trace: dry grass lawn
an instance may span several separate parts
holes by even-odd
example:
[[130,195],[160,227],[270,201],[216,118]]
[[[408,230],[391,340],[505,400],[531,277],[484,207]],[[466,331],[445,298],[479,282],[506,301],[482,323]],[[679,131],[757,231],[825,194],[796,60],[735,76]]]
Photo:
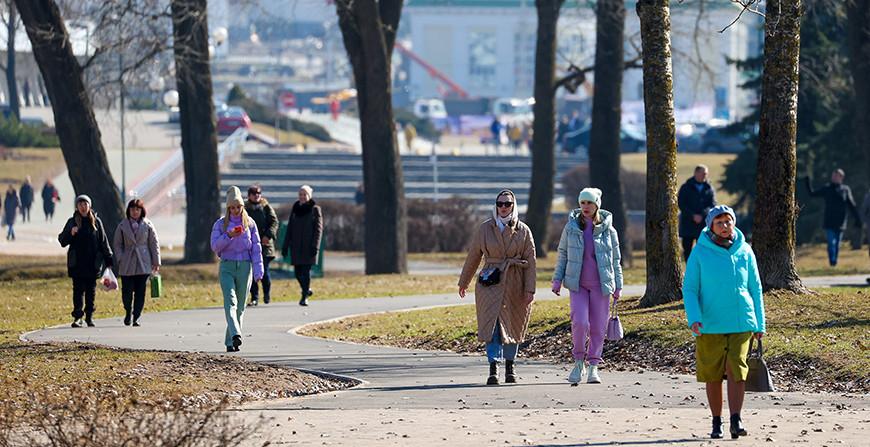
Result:
[[29,174],[32,178],[32,182],[38,191],[46,179],[55,177],[65,171],[65,163],[61,150],[54,148],[5,148],[6,154],[10,157],[0,160],[0,185],[11,183],[18,188]]

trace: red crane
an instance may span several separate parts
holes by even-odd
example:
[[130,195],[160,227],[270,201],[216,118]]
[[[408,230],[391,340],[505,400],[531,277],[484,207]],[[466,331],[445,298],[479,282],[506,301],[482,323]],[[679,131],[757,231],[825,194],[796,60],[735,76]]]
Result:
[[443,73],[414,53],[409,49],[399,42],[395,42],[395,48],[403,55],[408,57],[425,69],[430,76],[448,87],[450,91],[454,92],[458,96],[463,99],[468,99],[468,93],[457,84],[450,79]]

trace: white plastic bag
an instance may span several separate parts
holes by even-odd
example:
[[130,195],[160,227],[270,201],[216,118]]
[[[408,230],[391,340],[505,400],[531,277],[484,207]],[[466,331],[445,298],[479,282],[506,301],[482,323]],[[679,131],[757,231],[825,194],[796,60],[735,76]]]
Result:
[[118,281],[111,268],[106,268],[104,273],[99,283],[102,290],[106,291],[110,291],[118,289]]

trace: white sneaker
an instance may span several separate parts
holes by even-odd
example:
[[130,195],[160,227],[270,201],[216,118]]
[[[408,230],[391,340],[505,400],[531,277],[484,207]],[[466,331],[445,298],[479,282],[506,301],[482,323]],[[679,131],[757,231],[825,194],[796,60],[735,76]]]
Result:
[[587,383],[594,384],[602,383],[601,382],[598,372],[598,365],[588,365],[587,378]]
[[570,373],[568,379],[569,383],[576,384],[582,381],[582,379],[584,368],[584,362],[581,360],[576,360],[574,367]]

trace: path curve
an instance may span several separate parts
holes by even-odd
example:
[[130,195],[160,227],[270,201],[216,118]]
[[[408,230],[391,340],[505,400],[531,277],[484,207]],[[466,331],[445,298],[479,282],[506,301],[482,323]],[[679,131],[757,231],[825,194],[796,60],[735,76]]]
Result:
[[[299,336],[292,329],[318,322],[352,315],[462,304],[454,294],[405,297],[315,301],[305,309],[293,303],[277,303],[251,308],[246,313],[244,344],[239,354],[226,354],[222,344],[225,325],[222,308],[175,311],[142,315],[142,328],[124,327],[120,318],[98,320],[96,329],[56,327],[23,334],[22,339],[37,341],[77,341],[128,348],[205,352],[223,355],[240,355],[248,360],[357,378],[364,383],[350,390],[301,398],[256,402],[245,407],[238,417],[254,419],[264,414],[275,421],[254,439],[261,444],[266,438],[276,444],[387,445],[416,445],[422,442],[438,445],[505,443],[515,445],[609,445],[613,442],[695,445],[705,437],[710,425],[703,390],[693,377],[650,372],[636,373],[603,370],[604,384],[569,387],[565,381],[567,366],[523,359],[518,365],[521,384],[490,387],[482,385],[487,368],[484,357],[354,344]],[[830,394],[776,393],[748,395],[744,414],[755,434],[740,445],[770,445],[793,440],[817,445],[834,442],[857,446],[870,433],[865,422],[870,418],[870,399],[866,396],[841,396]],[[864,276],[807,279],[808,286],[864,283]],[[625,295],[641,294],[644,286],[628,286]],[[538,297],[552,297],[548,290],[538,290]]]

